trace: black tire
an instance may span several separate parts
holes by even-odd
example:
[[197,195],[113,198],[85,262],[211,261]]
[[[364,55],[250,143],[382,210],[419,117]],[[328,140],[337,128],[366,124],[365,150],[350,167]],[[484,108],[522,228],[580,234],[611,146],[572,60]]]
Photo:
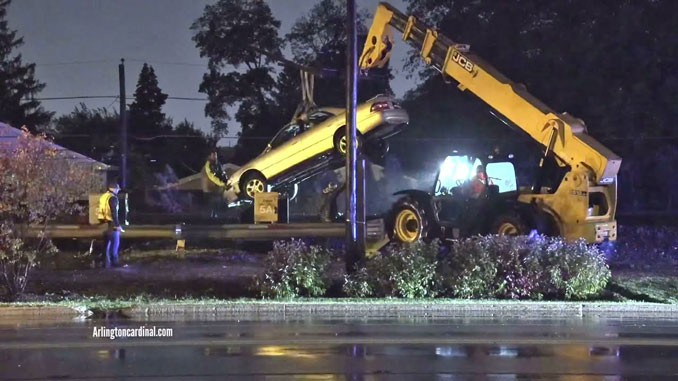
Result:
[[406,196],[397,201],[392,210],[388,222],[387,230],[391,239],[395,241],[404,243],[420,241],[429,242],[436,237],[435,233],[436,229],[432,214],[427,206],[423,204],[412,196]]
[[494,219],[490,232],[491,234],[504,235],[516,236],[529,234],[529,230],[523,219],[516,213],[511,212],[500,215]]
[[266,191],[266,179],[260,174],[256,172],[253,172],[246,175],[241,182],[240,187],[240,198],[246,199],[253,200],[255,193],[264,192]]
[[365,155],[373,162],[382,165],[385,158],[390,149],[390,146],[388,142],[382,139],[377,139],[370,141],[366,142],[364,148]]
[[[337,131],[334,136],[334,149],[336,153],[342,156],[345,156],[347,147],[345,144],[347,142],[342,142],[346,135],[345,127],[343,127]],[[362,135],[358,131],[357,139],[359,149],[361,146],[362,148],[363,140]]]

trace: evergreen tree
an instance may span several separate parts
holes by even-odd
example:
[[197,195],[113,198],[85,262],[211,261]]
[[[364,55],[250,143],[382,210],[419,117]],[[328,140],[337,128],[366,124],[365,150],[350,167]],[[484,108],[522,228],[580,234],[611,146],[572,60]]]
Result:
[[39,127],[45,127],[49,122],[53,114],[44,110],[39,101],[32,99],[35,95],[45,88],[44,84],[35,79],[35,64],[23,64],[21,54],[16,54],[12,51],[23,44],[23,37],[17,37],[17,31],[9,29],[6,18],[7,10],[11,0],[0,0],[0,121],[19,127],[25,125],[34,131]]
[[166,117],[162,110],[168,95],[162,92],[158,85],[158,80],[153,68],[147,64],[144,64],[139,76],[134,95],[134,101],[130,106],[130,130],[134,136],[148,137],[169,132],[170,128],[166,122]]

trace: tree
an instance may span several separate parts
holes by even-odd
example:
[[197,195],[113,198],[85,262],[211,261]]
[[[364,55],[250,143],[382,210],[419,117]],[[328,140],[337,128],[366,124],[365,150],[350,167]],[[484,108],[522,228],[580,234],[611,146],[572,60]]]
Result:
[[167,99],[168,95],[162,92],[158,84],[158,80],[153,67],[144,63],[138,79],[134,96],[134,101],[130,106],[130,130],[134,135],[139,136],[148,137],[169,132],[171,128],[166,122],[166,116],[161,110]]
[[144,64],[139,75],[134,96],[134,101],[130,106],[129,114],[130,118],[129,128],[131,140],[129,146],[129,178],[130,188],[138,191],[155,183],[153,173],[162,170],[167,163],[171,154],[163,144],[158,144],[164,136],[170,134],[172,130],[171,121],[168,121],[162,110],[168,96],[159,88],[157,76],[152,66]]
[[172,133],[172,137],[167,139],[165,146],[165,150],[168,154],[167,163],[179,178],[197,173],[201,170],[209,153],[214,147],[216,143],[216,139],[195,128],[192,122],[185,120],[175,126]]
[[17,37],[17,31],[9,29],[7,19],[7,8],[12,0],[0,0],[0,120],[14,126],[28,125],[33,129],[46,126],[49,122],[53,114],[44,110],[39,101],[32,98],[46,87],[35,78],[35,64],[23,64],[21,54],[13,54],[14,50],[23,44],[23,37]]
[[[26,285],[30,269],[35,266],[39,258],[55,250],[46,233],[46,225],[58,217],[78,212],[83,209],[79,202],[87,199],[87,191],[96,188],[98,179],[90,166],[69,158],[56,146],[49,143],[44,136],[33,136],[25,127],[15,144],[3,147],[0,151],[0,172],[4,174],[0,178],[0,262],[0,284],[6,289],[6,296],[12,299],[22,293]],[[40,230],[37,238],[28,237],[26,227],[30,225],[36,227]]]
[[[328,78],[316,78],[315,100],[318,105],[329,106],[345,106],[346,52],[347,45],[346,20],[346,6],[344,0],[320,0],[308,13],[298,18],[285,38],[289,42],[295,61],[308,66],[326,69],[335,70],[336,75]],[[366,100],[378,94],[386,93],[393,94],[388,81],[391,76],[389,67],[371,70],[369,78],[362,77],[359,83],[358,96],[360,101]],[[367,34],[365,22],[369,14],[362,11],[357,13],[358,45],[358,52],[361,53],[365,38],[360,37]]]
[[53,123],[53,129],[56,143],[76,152],[103,162],[117,165],[117,152],[119,141],[119,130],[120,118],[118,112],[110,112],[104,108],[90,109],[82,103],[69,114],[59,116]]
[[[241,136],[256,135],[271,136],[280,127],[278,117],[274,112],[271,94],[275,86],[271,58],[279,55],[282,42],[277,33],[281,23],[273,17],[267,4],[261,0],[219,0],[216,4],[206,6],[202,16],[195,21],[191,28],[195,33],[193,39],[200,52],[201,57],[208,57],[208,71],[203,77],[200,90],[208,95],[209,101],[205,108],[205,114],[213,119],[212,126],[216,135],[223,136],[228,132],[228,120],[232,119],[227,108],[238,106],[234,117],[241,125]],[[261,150],[267,143],[254,140],[238,142],[241,159]]]

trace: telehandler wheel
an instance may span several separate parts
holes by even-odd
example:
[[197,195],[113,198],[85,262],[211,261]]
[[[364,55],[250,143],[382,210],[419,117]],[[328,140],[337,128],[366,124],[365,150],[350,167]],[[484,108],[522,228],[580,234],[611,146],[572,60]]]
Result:
[[500,235],[507,235],[512,236],[525,235],[529,233],[528,228],[519,215],[515,213],[507,213],[499,216],[494,220],[490,233]]
[[408,196],[399,200],[394,206],[391,213],[389,234],[391,239],[401,242],[408,243],[415,242],[421,240],[428,242],[434,238],[431,233],[433,223],[430,218],[424,205],[412,197]]
[[256,193],[265,192],[266,190],[266,180],[263,176],[258,173],[254,172],[254,173],[249,174],[242,180],[240,193],[243,198],[253,200]]

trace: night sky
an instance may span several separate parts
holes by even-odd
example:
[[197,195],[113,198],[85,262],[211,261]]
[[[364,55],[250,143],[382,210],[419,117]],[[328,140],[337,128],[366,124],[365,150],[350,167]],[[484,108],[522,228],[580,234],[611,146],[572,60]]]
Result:
[[[48,85],[39,97],[119,95],[117,64],[123,56],[126,60],[126,84],[129,105],[141,67],[145,61],[155,68],[161,89],[170,96],[206,98],[197,90],[206,67],[206,60],[201,59],[193,41],[189,28],[193,21],[200,16],[206,4],[214,3],[216,0],[14,0],[9,8],[8,17],[10,28],[16,29],[25,42],[19,49],[26,62],[36,63],[36,77]],[[200,128],[209,131],[209,121],[203,114],[204,101],[168,100],[164,108],[165,113],[177,122],[186,118]],[[296,19],[310,10],[317,0],[268,0],[274,16],[281,21],[281,35],[287,33]],[[83,102],[90,108],[105,107],[112,111],[118,109],[119,101],[114,99],[82,99],[78,100],[43,100],[44,107],[58,115],[71,112],[78,103]],[[409,49],[401,44],[394,52],[394,79],[392,86],[398,97],[414,85],[414,80],[405,80],[401,61]],[[368,9],[372,15],[379,0],[358,0],[359,9]],[[403,0],[394,0],[390,3],[405,11]],[[236,135],[237,131],[232,127],[228,136]]]

